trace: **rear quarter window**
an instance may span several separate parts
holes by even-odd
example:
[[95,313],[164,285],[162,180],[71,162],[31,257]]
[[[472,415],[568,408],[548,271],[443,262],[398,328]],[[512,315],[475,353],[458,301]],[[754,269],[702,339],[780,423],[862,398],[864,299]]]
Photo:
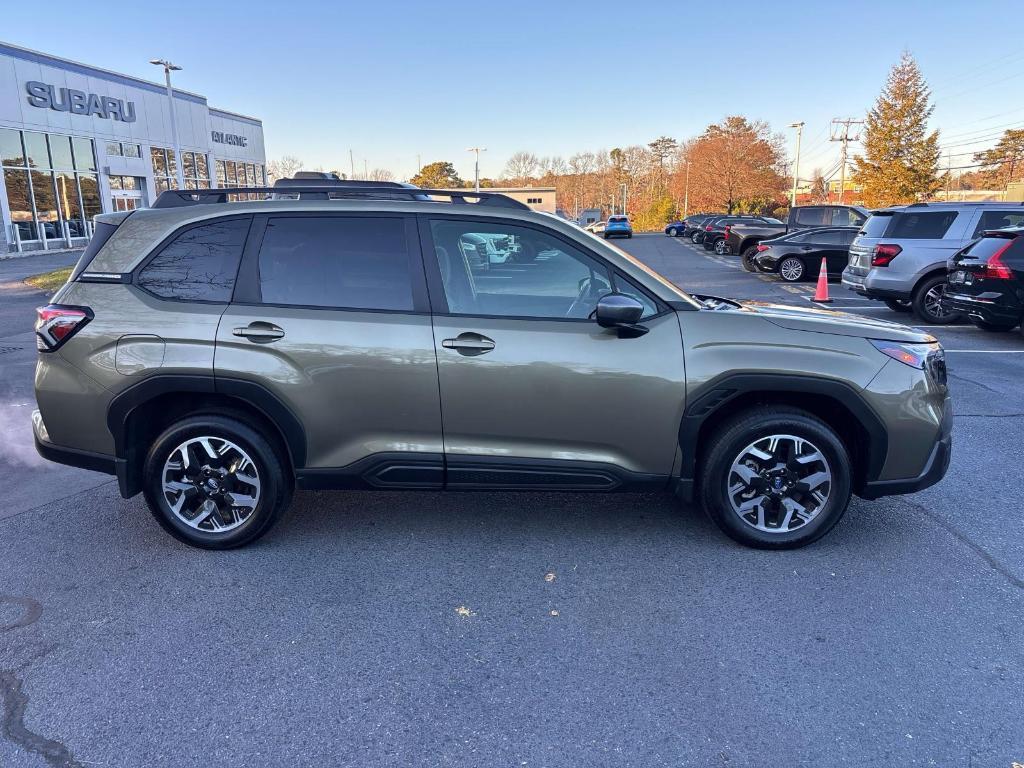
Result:
[[942,239],[946,234],[958,215],[958,211],[906,211],[895,214],[892,222],[885,232],[885,237],[896,239]]
[[90,241],[85,250],[80,257],[69,280],[74,280],[80,276],[88,267],[98,253],[117,229],[118,226],[103,222],[96,222],[94,228],[93,236]]
[[886,230],[893,220],[893,214],[879,214],[871,215],[866,221],[859,233],[865,237],[878,238],[884,236]]
[[[972,244],[964,251],[964,255],[981,262],[985,262],[1005,248],[1011,240],[1010,238],[996,236],[992,237],[983,237]],[[1019,255],[1024,238],[1018,237],[1012,239],[1013,243],[1009,251]]]
[[230,300],[251,221],[250,216],[214,221],[185,229],[175,236],[143,267],[136,277],[136,284],[158,297],[178,300],[226,303]]

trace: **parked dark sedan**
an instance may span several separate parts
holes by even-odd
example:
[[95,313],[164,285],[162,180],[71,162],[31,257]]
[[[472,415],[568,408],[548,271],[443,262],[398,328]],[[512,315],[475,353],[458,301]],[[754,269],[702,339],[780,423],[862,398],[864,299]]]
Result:
[[983,236],[954,255],[947,264],[948,272],[942,303],[947,310],[967,315],[977,327],[992,331],[1008,331],[1024,321],[1024,226],[999,230],[986,231]]
[[817,278],[823,256],[826,260],[828,278],[839,279],[848,262],[850,246],[859,231],[856,227],[835,227],[831,228],[819,228],[792,233],[760,243],[753,258],[755,264],[762,272],[777,273],[784,281],[795,282]]
[[727,238],[731,226],[736,224],[751,223],[774,223],[783,227],[784,225],[781,221],[765,217],[741,214],[716,217],[707,221],[704,226],[704,235],[701,241],[705,250],[713,250],[720,255],[730,254]]
[[672,237],[690,237],[694,231],[698,229],[703,222],[711,216],[710,214],[694,214],[679,220],[668,223],[664,229],[665,234]]

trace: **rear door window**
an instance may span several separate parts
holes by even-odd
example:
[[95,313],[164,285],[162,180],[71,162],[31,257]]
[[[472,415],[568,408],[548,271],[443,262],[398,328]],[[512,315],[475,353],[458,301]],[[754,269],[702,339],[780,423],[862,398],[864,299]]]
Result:
[[307,216],[303,217],[274,217],[269,220],[259,252],[259,286],[263,303],[294,306],[348,309],[410,311],[414,309],[411,252],[407,241],[405,219],[398,217]]
[[831,231],[823,231],[813,234],[811,237],[812,242],[825,245],[839,245],[847,243],[843,238],[843,233],[833,230]]
[[159,251],[136,276],[136,284],[158,297],[189,301],[230,302],[238,269],[252,217],[242,217],[215,221],[185,229]]
[[972,239],[980,236],[983,231],[1020,226],[1024,223],[1024,207],[1012,210],[997,210],[983,211],[980,217],[978,224],[973,232]]
[[851,208],[845,208],[837,207],[832,210],[831,226],[860,226],[865,220],[865,216],[859,212]]
[[895,239],[942,239],[946,234],[958,215],[957,211],[903,211],[894,215],[892,224],[886,229],[885,237]]

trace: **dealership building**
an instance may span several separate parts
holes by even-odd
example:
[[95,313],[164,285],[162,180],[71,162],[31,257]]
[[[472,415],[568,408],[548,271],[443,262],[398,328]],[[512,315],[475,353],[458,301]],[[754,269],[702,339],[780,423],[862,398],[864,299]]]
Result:
[[174,150],[171,100],[164,85],[0,42],[0,252],[80,245],[90,236],[92,217],[99,213],[133,209],[150,205],[161,191],[178,186],[179,169],[184,188],[262,185],[266,183],[263,129],[259,119],[211,107],[203,95],[173,89],[173,115],[179,150]]

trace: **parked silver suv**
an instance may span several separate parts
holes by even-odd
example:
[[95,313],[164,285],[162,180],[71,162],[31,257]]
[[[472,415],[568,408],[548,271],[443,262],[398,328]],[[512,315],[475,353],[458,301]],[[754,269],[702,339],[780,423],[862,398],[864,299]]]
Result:
[[946,277],[946,260],[985,231],[1024,223],[1024,204],[987,202],[977,203],[920,203],[877,211],[870,217],[851,246],[848,265],[841,278],[844,286],[869,298],[883,301],[896,311],[912,311],[926,324],[944,324],[957,320],[960,316],[942,307],[941,299]]

